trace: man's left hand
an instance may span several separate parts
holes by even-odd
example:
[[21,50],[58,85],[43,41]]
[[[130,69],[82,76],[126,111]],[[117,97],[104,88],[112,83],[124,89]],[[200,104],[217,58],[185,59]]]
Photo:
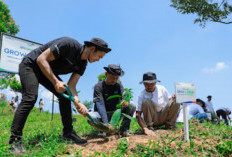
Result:
[[128,107],[129,106],[129,102],[124,100],[121,102],[123,108],[124,107]]

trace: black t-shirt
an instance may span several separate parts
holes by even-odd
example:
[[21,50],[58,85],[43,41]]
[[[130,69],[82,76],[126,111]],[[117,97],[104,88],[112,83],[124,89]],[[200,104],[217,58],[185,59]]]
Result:
[[[110,96],[114,95],[118,95],[122,96],[123,91],[124,93],[124,88],[121,83],[118,82],[114,85],[108,85],[104,82],[106,81],[102,81],[98,83],[97,83],[94,88],[94,97],[93,102],[95,103],[102,100],[104,101],[106,109],[106,111],[115,111],[116,107],[116,105],[120,103],[120,98],[115,98],[108,100],[106,99]],[[96,111],[96,108],[95,109]]]
[[221,109],[220,109],[216,111],[218,117],[222,116],[222,117],[224,120],[227,115],[225,110]]
[[76,73],[80,75],[83,75],[87,65],[87,60],[81,60],[81,55],[84,49],[84,46],[83,46],[78,42],[74,39],[67,37],[62,37],[57,39],[56,39],[45,44],[34,50],[25,56],[22,62],[32,67],[36,70],[40,71],[40,69],[36,62],[37,59],[39,55],[47,49],[50,48],[54,55],[56,59],[50,62],[49,63],[55,75],[71,73],[73,72]]

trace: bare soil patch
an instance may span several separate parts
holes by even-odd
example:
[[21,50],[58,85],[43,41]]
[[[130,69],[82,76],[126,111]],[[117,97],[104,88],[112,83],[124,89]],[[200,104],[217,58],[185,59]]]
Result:
[[[103,137],[95,136],[87,136],[86,138],[88,141],[88,143],[84,145],[81,146],[77,145],[70,145],[69,147],[69,151],[72,152],[77,151],[82,149],[82,156],[87,156],[92,155],[96,152],[100,152],[105,153],[109,152],[110,153],[114,150],[112,149],[116,149],[118,144],[118,140],[127,139],[129,144],[128,150],[132,150],[134,148],[138,145],[142,145],[144,146],[148,145],[150,141],[154,141],[158,139],[160,135],[161,136],[165,136],[165,135],[170,133],[174,131],[168,130],[156,130],[157,137],[152,137],[142,134],[136,134],[130,135],[127,137],[120,138],[116,135],[108,136],[104,138]],[[183,133],[182,132],[180,128],[178,135],[177,133],[176,136],[177,136]],[[181,136],[180,140],[182,138]]]

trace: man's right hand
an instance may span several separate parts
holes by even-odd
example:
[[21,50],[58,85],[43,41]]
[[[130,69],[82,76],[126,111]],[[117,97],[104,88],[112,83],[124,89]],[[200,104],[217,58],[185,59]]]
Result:
[[154,134],[156,133],[154,132],[153,131],[148,129],[149,128],[144,128],[144,130],[143,128],[144,132],[146,135],[154,137],[158,135]]
[[67,85],[65,82],[59,81],[58,82],[57,81],[55,85],[54,85],[56,92],[61,93],[65,92],[66,91],[66,87],[65,89],[64,85],[68,86]]
[[88,110],[85,105],[81,104],[83,103],[78,103],[78,108],[77,109],[79,113],[85,116],[88,114]]

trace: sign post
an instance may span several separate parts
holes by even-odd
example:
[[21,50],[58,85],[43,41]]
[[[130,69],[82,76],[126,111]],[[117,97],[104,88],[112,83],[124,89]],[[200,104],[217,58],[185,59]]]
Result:
[[183,116],[184,122],[184,139],[187,141],[189,141],[189,133],[188,118],[187,107],[187,103],[184,103],[183,106],[183,114],[184,118]]
[[186,83],[178,82],[176,83],[175,84],[176,101],[176,103],[181,103],[183,104],[183,108],[184,130],[184,139],[187,141],[189,141],[189,136],[188,119],[188,114],[187,107],[188,103],[192,103],[195,102],[196,98],[196,92],[195,85],[192,83]]

